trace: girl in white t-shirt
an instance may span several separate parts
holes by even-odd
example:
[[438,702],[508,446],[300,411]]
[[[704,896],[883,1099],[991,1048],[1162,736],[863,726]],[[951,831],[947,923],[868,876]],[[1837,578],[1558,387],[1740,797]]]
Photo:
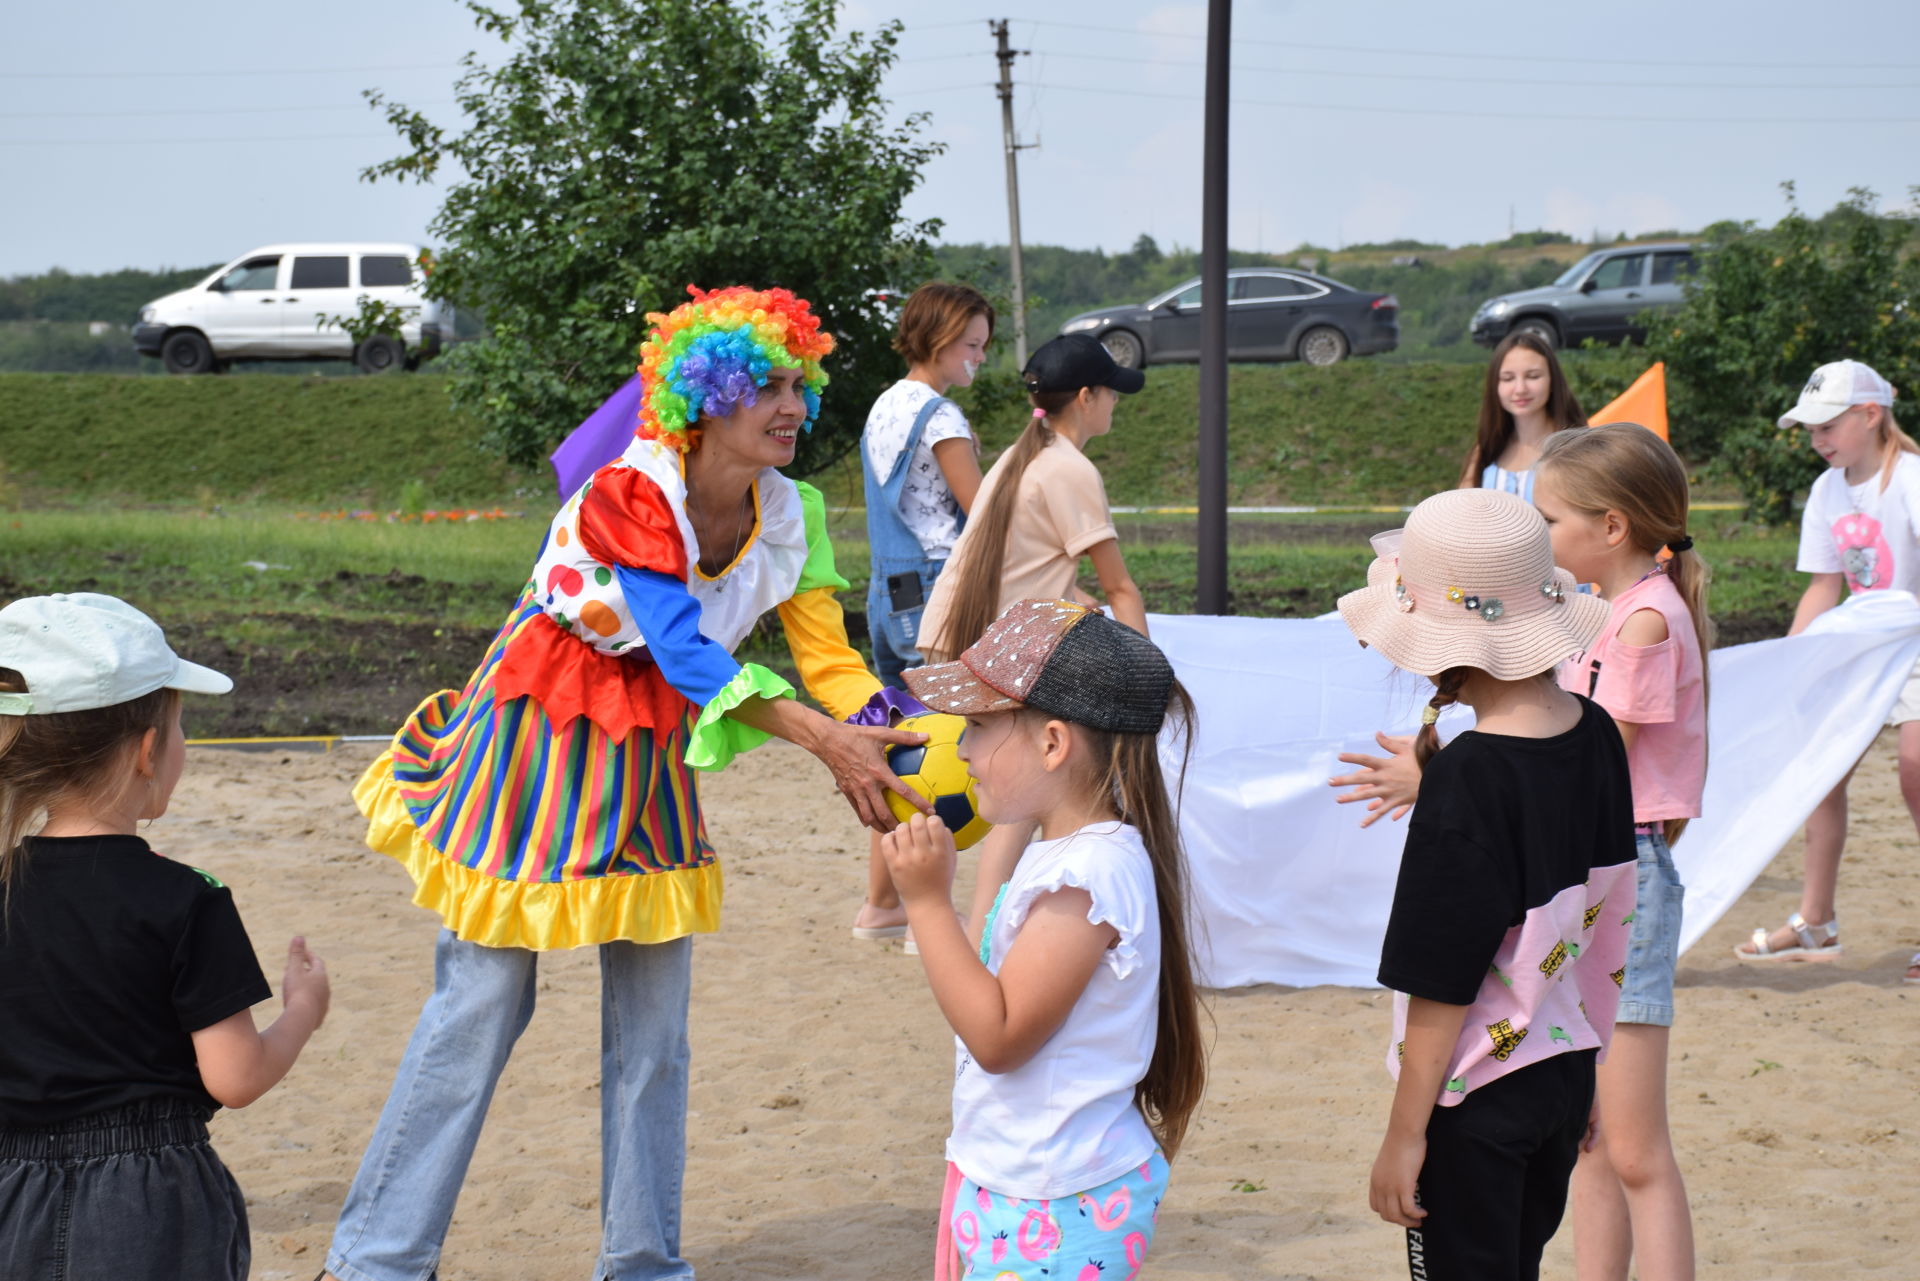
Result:
[[1152,1240],[1169,1167],[1204,1088],[1205,1062],[1186,926],[1184,859],[1159,757],[1158,732],[1171,713],[1191,731],[1191,705],[1164,655],[1141,634],[1073,601],[1026,600],[1008,609],[958,661],[906,672],[908,687],[928,707],[968,719],[960,752],[976,782],[979,810],[995,824],[1038,825],[1039,833],[987,911],[963,932],[949,894],[956,848],[941,821],[917,816],[882,839],[882,849],[912,920],[933,994],[958,1037],[949,1168],[936,1277],[1030,1281],[1137,1276]]
[[[915,290],[902,308],[893,347],[909,362],[908,375],[881,394],[868,415],[861,444],[870,562],[867,619],[876,675],[888,686],[901,689],[900,672],[923,661],[917,644],[925,602],[958,539],[981,483],[977,441],[964,415],[946,392],[972,383],[992,336],[996,313],[983,295],[967,285],[932,281]],[[906,933],[906,919],[873,836],[870,840],[868,891],[851,927],[856,939],[884,941]]]
[[[1798,605],[1789,635],[1796,635],[1848,593],[1895,589],[1920,594],[1920,445],[1899,428],[1892,415],[1893,389],[1876,371],[1858,361],[1841,360],[1816,369],[1793,408],[1778,420],[1779,427],[1806,426],[1812,447],[1830,466],[1813,484],[1805,505],[1797,569],[1813,576]],[[1837,876],[1847,833],[1850,772],[1817,807],[1806,823],[1805,872],[1800,907],[1782,928],[1755,930],[1751,939],[1736,948],[1736,956],[1745,961],[1827,961],[1842,955],[1836,912]],[[1886,723],[1899,729],[1899,765],[1902,793],[1916,828],[1920,828],[1920,665],[1916,667]],[[1920,983],[1919,952],[1905,970],[1906,983]]]

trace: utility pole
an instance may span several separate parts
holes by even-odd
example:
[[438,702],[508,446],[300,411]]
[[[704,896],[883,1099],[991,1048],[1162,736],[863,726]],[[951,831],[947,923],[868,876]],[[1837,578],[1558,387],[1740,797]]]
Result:
[[1209,0],[1204,101],[1201,321],[1199,400],[1196,613],[1224,615],[1228,607],[1227,540],[1227,455],[1228,451],[1226,327],[1230,0]]
[[1013,50],[1009,47],[1008,19],[989,22],[997,41],[996,55],[999,65],[998,95],[1001,105],[1010,232],[1010,262],[1016,362],[1021,369],[1025,367],[1028,355],[1024,298],[1024,283],[1017,167],[1017,152],[1020,148],[1014,131],[1012,66],[1014,58],[1026,52]]

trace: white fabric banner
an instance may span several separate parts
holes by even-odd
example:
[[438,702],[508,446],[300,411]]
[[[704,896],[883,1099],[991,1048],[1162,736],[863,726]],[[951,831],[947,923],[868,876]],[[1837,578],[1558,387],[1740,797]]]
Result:
[[[1192,872],[1197,951],[1204,983],[1218,988],[1254,984],[1373,986],[1406,822],[1359,827],[1365,805],[1337,805],[1326,778],[1349,770],[1335,759],[1344,750],[1379,754],[1373,732],[1411,733],[1431,687],[1357,645],[1339,618],[1288,620],[1155,615],[1149,627],[1196,701],[1199,726],[1185,780],[1181,821]],[[1692,944],[1733,904],[1872,740],[1920,655],[1920,603],[1905,593],[1877,592],[1830,611],[1802,636],[1715,651],[1711,664],[1710,763],[1702,819],[1692,824],[1674,854],[1688,891],[1682,947]],[[1449,709],[1440,726],[1447,736],[1472,724],[1467,709]]]

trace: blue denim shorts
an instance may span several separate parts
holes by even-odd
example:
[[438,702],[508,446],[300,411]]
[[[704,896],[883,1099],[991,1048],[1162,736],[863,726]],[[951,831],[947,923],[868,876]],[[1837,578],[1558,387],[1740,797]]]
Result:
[[1674,1020],[1673,988],[1685,892],[1673,862],[1670,848],[1661,832],[1637,831],[1637,901],[1631,929],[1626,969],[1616,1022],[1670,1027]]

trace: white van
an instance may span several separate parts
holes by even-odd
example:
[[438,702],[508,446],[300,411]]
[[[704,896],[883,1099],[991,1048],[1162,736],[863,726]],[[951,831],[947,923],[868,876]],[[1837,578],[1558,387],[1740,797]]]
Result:
[[[233,359],[352,359],[363,371],[375,373],[414,365],[453,338],[453,309],[423,297],[424,271],[422,249],[414,244],[273,244],[251,251],[192,286],[163,297],[142,308],[131,335],[139,353],[160,357],[169,372],[184,374],[219,372]],[[356,346],[346,330],[321,318],[356,315],[364,298],[407,310],[400,341],[379,334]]]

